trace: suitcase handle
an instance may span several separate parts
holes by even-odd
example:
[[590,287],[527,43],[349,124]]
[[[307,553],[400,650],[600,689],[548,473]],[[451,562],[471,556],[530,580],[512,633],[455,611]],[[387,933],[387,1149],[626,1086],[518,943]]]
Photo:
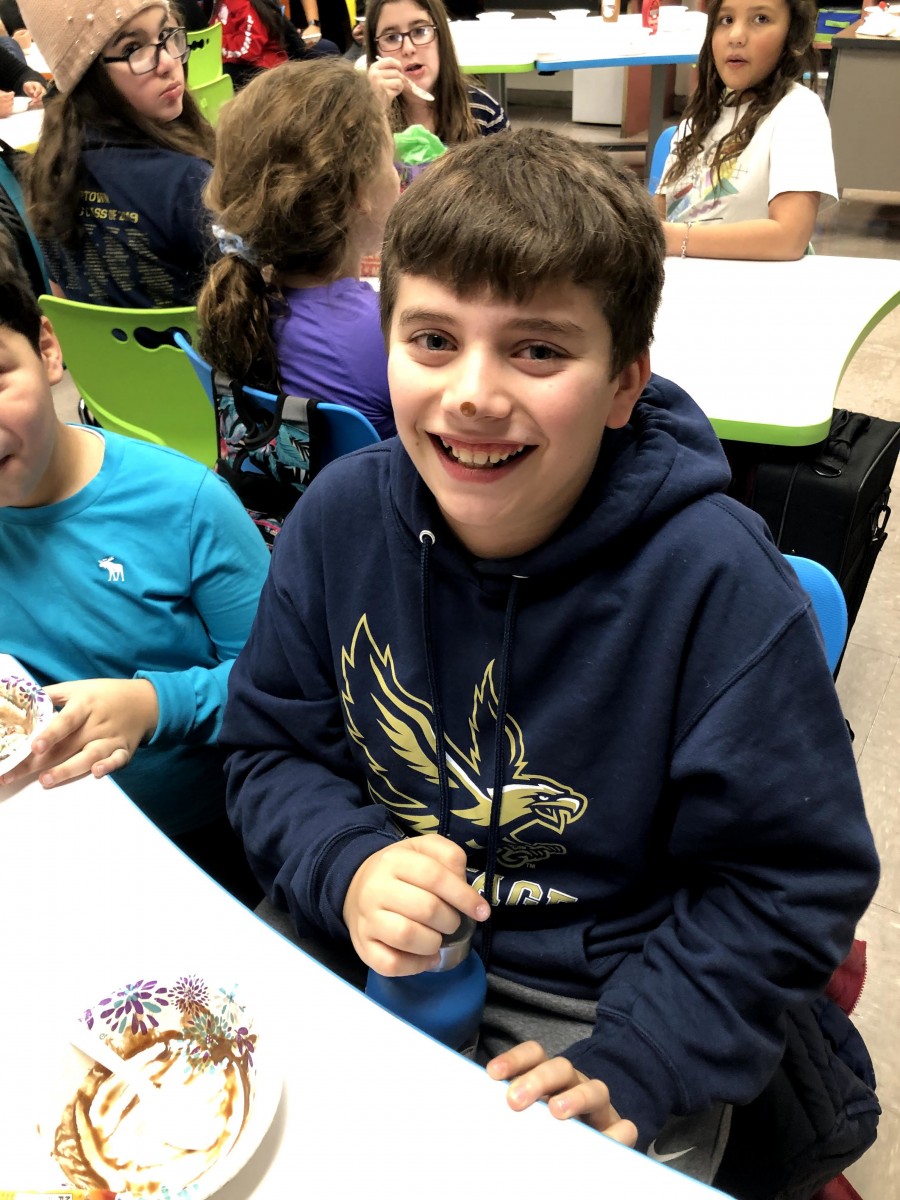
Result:
[[840,409],[834,411],[831,426],[821,452],[811,465],[817,475],[827,478],[836,478],[840,476],[850,457],[854,444],[870,427],[872,418],[866,414],[852,413],[847,410]]

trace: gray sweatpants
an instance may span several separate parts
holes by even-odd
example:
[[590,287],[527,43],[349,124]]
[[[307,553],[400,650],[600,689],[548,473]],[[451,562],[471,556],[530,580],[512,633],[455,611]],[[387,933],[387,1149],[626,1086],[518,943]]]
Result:
[[[594,1001],[563,997],[529,988],[489,974],[487,1002],[479,1036],[478,1060],[483,1063],[514,1045],[530,1039],[538,1041],[550,1057],[562,1053],[566,1047],[589,1036],[594,1026],[596,1005]],[[670,1117],[648,1150],[648,1155],[701,1182],[712,1183],[723,1156],[730,1129],[732,1106],[720,1103],[703,1113]]]

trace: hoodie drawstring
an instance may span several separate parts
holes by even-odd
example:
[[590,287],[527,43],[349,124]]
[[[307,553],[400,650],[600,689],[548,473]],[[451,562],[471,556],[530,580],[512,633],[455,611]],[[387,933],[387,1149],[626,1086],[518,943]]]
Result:
[[[504,781],[506,766],[511,756],[507,747],[506,719],[507,715],[513,640],[516,614],[519,579],[514,576],[511,580],[506,606],[498,683],[493,787],[485,870],[484,896],[490,906],[494,907],[492,895],[500,828]],[[493,927],[490,920],[483,929],[481,956],[486,968],[490,959],[493,934]]]
[[[497,682],[497,701],[493,783],[487,845],[483,894],[489,905],[494,908],[492,895],[500,827],[504,780],[509,757],[506,726],[514,635],[520,577],[512,576],[507,600]],[[450,799],[443,717],[437,685],[431,617],[430,572],[430,551],[435,542],[434,534],[429,530],[422,530],[419,535],[420,547],[420,593],[425,663],[432,710],[440,805],[438,833],[447,837],[450,820]],[[483,928],[481,955],[486,967],[490,957],[492,938],[492,927],[489,921]]]
[[433,730],[435,742],[435,759],[437,767],[439,794],[439,817],[438,834],[446,837],[449,826],[450,814],[449,779],[447,769],[443,717],[438,694],[431,627],[430,580],[430,551],[436,539],[430,530],[422,530],[419,535],[421,549],[420,558],[420,593],[425,663],[433,717]]

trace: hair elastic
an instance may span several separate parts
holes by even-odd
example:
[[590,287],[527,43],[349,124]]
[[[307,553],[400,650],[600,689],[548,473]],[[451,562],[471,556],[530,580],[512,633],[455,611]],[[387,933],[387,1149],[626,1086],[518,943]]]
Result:
[[218,243],[219,250],[224,255],[234,255],[253,265],[258,265],[258,258],[240,236],[229,232],[222,226],[213,223],[211,230]]

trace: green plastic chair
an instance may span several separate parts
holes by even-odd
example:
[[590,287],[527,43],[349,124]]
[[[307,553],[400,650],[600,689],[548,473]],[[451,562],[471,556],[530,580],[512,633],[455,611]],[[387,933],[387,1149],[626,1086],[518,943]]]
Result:
[[223,26],[217,22],[210,27],[188,33],[188,41],[190,55],[187,66],[187,86],[192,90],[215,81],[223,75],[222,40]]
[[209,467],[217,463],[218,449],[215,415],[187,356],[173,344],[173,333],[180,332],[192,340],[196,338],[197,320],[195,308],[146,309],[136,310],[90,305],[45,295],[38,298],[42,311],[51,321],[61,344],[67,367],[87,407],[103,428],[177,450]]
[[212,125],[216,126],[222,106],[232,98],[234,90],[232,80],[229,75],[222,74],[211,82],[192,88],[191,93],[208,122]]

